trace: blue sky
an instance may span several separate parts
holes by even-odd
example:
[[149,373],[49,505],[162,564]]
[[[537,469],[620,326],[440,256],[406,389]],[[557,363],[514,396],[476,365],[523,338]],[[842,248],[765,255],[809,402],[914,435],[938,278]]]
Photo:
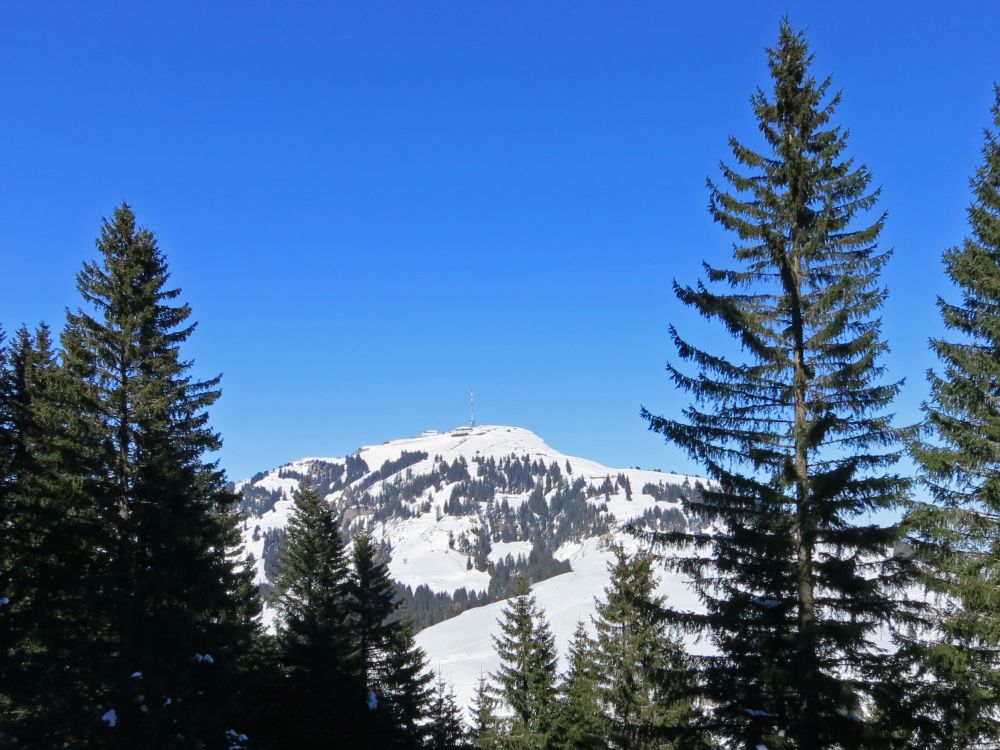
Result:
[[707,215],[706,176],[715,176],[730,134],[753,142],[757,134],[748,99],[756,86],[768,84],[763,47],[773,43],[782,12],[809,34],[819,74],[831,73],[845,97],[837,119],[851,130],[850,152],[872,170],[890,219],[882,242],[896,253],[884,277],[892,295],[884,311],[890,372],[908,379],[898,410],[902,422],[915,420],[925,392],[926,338],[939,330],[934,295],[949,292],[939,254],[964,236],[969,177],[977,163],[1000,64],[1000,4],[978,3],[575,2],[7,3],[0,12],[0,254],[0,325],[7,329],[44,320],[60,328],[65,307],[78,304],[73,275],[93,249],[100,218],[125,198],[157,236],[200,326],[187,351],[202,376],[223,372],[224,395],[212,416],[225,441],[222,462],[235,478],[306,455],[340,455],[360,445],[463,423],[468,417],[468,392],[476,391],[479,421],[528,426],[559,449],[619,465],[698,470],[638,419],[639,405],[675,415],[688,399],[672,391],[662,368],[672,353],[666,332],[670,322],[703,343],[720,338],[672,299],[670,281],[695,282],[703,259],[724,262],[732,242]]

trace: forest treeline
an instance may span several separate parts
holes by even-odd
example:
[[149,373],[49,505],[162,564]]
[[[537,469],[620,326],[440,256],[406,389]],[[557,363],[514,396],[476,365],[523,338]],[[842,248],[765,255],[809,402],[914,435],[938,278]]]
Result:
[[[609,582],[591,623],[580,624],[561,672],[546,618],[522,579],[505,607],[494,643],[501,668],[482,676],[471,715],[464,715],[450,687],[431,674],[376,546],[365,532],[344,543],[341,520],[309,482],[298,492],[273,591],[279,614],[276,633],[264,632],[252,564],[240,549],[238,502],[213,457],[221,445],[207,414],[219,395],[219,378],[197,380],[181,350],[195,327],[154,237],[123,203],[102,223],[95,257],[76,275],[80,300],[56,338],[46,326],[9,332],[0,353],[0,748],[528,748],[968,749],[1000,746],[1000,87],[973,178],[967,236],[942,256],[951,288],[937,301],[947,334],[929,343],[940,364],[929,373],[923,424],[901,428],[891,414],[901,383],[888,378],[879,314],[888,292],[879,279],[891,253],[878,246],[886,220],[871,173],[847,152],[848,131],[833,119],[840,100],[829,77],[815,78],[806,39],[785,21],[768,56],[771,85],[751,97],[760,145],[733,138],[719,180],[708,182],[710,216],[735,238],[730,267],[705,266],[702,281],[674,284],[675,296],[733,339],[723,344],[670,329],[677,356],[667,367],[673,385],[692,399],[678,416],[642,413],[650,428],[684,449],[703,467],[708,482],[680,501],[697,528],[634,523],[635,553],[616,548]],[[656,595],[659,564],[689,579],[700,606],[692,612]],[[908,454],[918,469],[913,479],[899,469]]]

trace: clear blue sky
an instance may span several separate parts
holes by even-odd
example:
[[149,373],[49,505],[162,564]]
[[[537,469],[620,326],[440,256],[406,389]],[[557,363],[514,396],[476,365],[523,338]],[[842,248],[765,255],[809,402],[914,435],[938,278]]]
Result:
[[939,328],[933,297],[948,290],[939,255],[964,234],[969,178],[977,161],[1000,62],[1000,3],[542,2],[322,2],[6,3],[0,13],[0,324],[7,329],[44,320],[60,328],[65,305],[77,305],[73,276],[92,248],[100,218],[125,198],[157,236],[200,326],[187,351],[203,376],[223,372],[224,395],[212,418],[226,441],[221,461],[235,478],[306,455],[342,454],[364,444],[466,421],[468,392],[476,390],[479,421],[528,426],[559,449],[619,465],[697,470],[638,419],[639,406],[676,414],[687,398],[672,392],[662,368],[672,353],[665,329],[672,322],[702,341],[720,334],[696,322],[670,295],[670,280],[695,281],[702,257],[718,263],[729,255],[730,239],[709,221],[704,183],[726,152],[726,136],[757,136],[747,98],[767,80],[763,48],[774,41],[782,12],[808,31],[820,73],[832,72],[845,97],[838,120],[852,130],[851,153],[872,169],[890,216],[883,243],[897,250],[885,278],[892,295],[884,314],[892,374],[909,378],[898,414],[912,420],[925,393],[926,338]]

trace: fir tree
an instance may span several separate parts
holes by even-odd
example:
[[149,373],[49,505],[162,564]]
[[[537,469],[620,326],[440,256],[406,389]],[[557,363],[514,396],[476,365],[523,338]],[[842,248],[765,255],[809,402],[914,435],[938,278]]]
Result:
[[499,720],[496,712],[497,702],[494,689],[489,683],[485,676],[481,675],[476,688],[473,705],[473,715],[474,721],[472,732],[473,746],[479,750],[498,750],[501,746],[500,741],[501,729]]
[[278,634],[278,661],[288,678],[276,699],[282,707],[277,720],[282,727],[278,739],[299,748],[327,748],[335,736],[346,742],[360,736],[359,715],[364,709],[364,684],[359,676],[360,666],[352,632],[351,585],[346,552],[341,538],[339,520],[332,507],[318,497],[310,482],[305,481],[295,496],[295,506],[287,528],[287,541],[278,588],[279,592],[278,606],[282,619]]
[[867,169],[844,156],[847,132],[829,124],[841,96],[829,94],[830,78],[818,82],[809,72],[812,61],[805,39],[784,20],[776,47],[767,52],[774,93],[757,92],[751,101],[766,148],[757,151],[734,138],[729,141],[737,166],[721,165],[726,187],[709,182],[711,216],[738,237],[732,270],[705,266],[707,282],[674,288],[678,299],[725,328],[742,348],[743,355],[702,350],[670,329],[679,357],[693,366],[695,375],[667,366],[673,382],[696,399],[679,421],[642,412],[651,428],[683,448],[704,466],[712,483],[683,503],[688,513],[722,529],[714,535],[695,532],[656,535],[660,541],[681,545],[671,565],[691,578],[705,611],[699,617],[668,611],[672,623],[710,636],[719,653],[699,660],[705,694],[715,705],[711,719],[724,740],[741,747],[828,748],[857,746],[876,729],[860,714],[893,677],[875,642],[878,626],[902,615],[895,600],[904,567],[888,553],[900,530],[855,521],[899,506],[908,483],[893,472],[902,436],[887,412],[900,384],[884,382],[880,359],[886,348],[876,314],[886,296],[878,277],[890,254],[876,249],[885,216],[862,223],[878,198]]
[[[249,653],[245,655],[241,667],[241,679],[239,691],[235,697],[238,702],[239,725],[251,739],[252,747],[256,750],[282,750],[294,732],[302,731],[302,725],[292,727],[288,726],[295,720],[305,720],[303,704],[295,701],[295,697],[302,690],[290,674],[283,663],[281,645],[277,634],[262,632],[253,638]],[[350,736],[351,728],[349,724],[341,727],[342,735]]]
[[543,612],[539,609],[525,579],[521,576],[518,580],[514,595],[508,601],[499,620],[500,634],[493,637],[494,647],[502,665],[494,676],[498,686],[498,695],[512,713],[504,738],[503,747],[531,749],[548,747],[555,705],[556,654],[554,640]]
[[609,747],[608,738],[610,727],[602,709],[598,694],[598,687],[601,677],[596,658],[596,644],[588,634],[584,623],[578,623],[568,655],[569,668],[560,686],[552,746],[561,750],[597,750]]
[[99,474],[106,487],[99,500],[107,527],[112,530],[109,631],[114,642],[104,673],[109,685],[106,743],[117,747],[212,746],[222,744],[228,720],[224,706],[234,687],[225,680],[237,658],[226,621],[233,615],[237,572],[230,560],[231,516],[226,512],[236,499],[226,488],[224,474],[205,456],[220,449],[220,437],[209,427],[207,409],[219,398],[218,378],[198,382],[190,376],[191,363],[181,358],[180,347],[193,332],[188,304],[174,304],[181,291],[169,287],[167,263],[151,231],[137,227],[132,208],[123,203],[103,225],[97,244],[101,259],[85,263],[76,280],[86,308],[69,314],[62,340],[65,364],[86,395],[85,415],[100,426],[103,454]]
[[600,676],[598,692],[610,723],[608,735],[614,747],[642,749],[676,748],[694,746],[686,740],[692,733],[693,707],[696,691],[686,670],[685,659],[680,647],[669,639],[661,612],[665,601],[655,594],[656,583],[650,554],[640,551],[630,557],[621,546],[616,546],[614,564],[609,564],[611,579],[603,601],[598,602],[594,619],[597,636],[595,649],[596,671]]
[[423,727],[432,697],[431,682],[433,677],[428,670],[424,652],[415,645],[413,626],[409,619],[404,618],[393,623],[384,659],[376,668],[376,694],[379,699],[379,711],[385,728],[386,742],[379,743],[384,747],[416,749],[421,747],[425,732]]
[[1000,87],[996,87],[992,127],[986,131],[983,159],[972,180],[973,202],[968,212],[970,232],[962,245],[944,252],[946,273],[961,291],[961,303],[955,304],[939,298],[938,305],[951,338],[933,339],[930,346],[942,363],[943,372],[928,372],[932,398],[924,406],[927,434],[913,449],[932,500],[915,504],[908,517],[915,530],[911,538],[921,569],[921,583],[936,595],[926,638],[903,639],[902,652],[918,658],[919,674],[909,683],[924,704],[912,707],[923,719],[911,746],[946,748],[991,747],[1000,741],[1000,561],[1000,297]]
[[8,352],[5,332],[0,327],[0,747],[13,742],[13,728],[14,718],[10,694],[10,687],[17,664],[13,651],[14,632],[11,621],[9,589],[10,583],[9,565],[13,554],[10,544],[14,533],[10,503],[10,489],[12,482],[12,465],[14,448],[10,382],[11,376],[8,366]]
[[366,716],[368,743],[374,747],[417,747],[420,742],[431,676],[427,671],[423,652],[414,645],[412,624],[409,620],[395,616],[398,606],[386,563],[377,561],[379,554],[371,535],[364,531],[355,535],[353,547],[353,573],[351,586],[352,638],[358,657],[359,677],[367,690],[369,711]]
[[429,750],[463,750],[470,747],[464,722],[452,687],[444,682],[439,673],[435,681],[428,711],[429,722],[425,747]]
[[353,635],[358,655],[361,678],[367,690],[372,692],[377,701],[378,676],[387,654],[394,630],[390,618],[396,609],[392,583],[385,565],[377,561],[377,550],[371,536],[365,531],[355,535],[353,543],[353,573],[351,587],[351,596]]
[[[234,605],[221,619],[220,625],[229,630],[230,643],[235,659],[225,665],[229,671],[225,678],[234,688],[229,698],[226,714],[237,717],[234,725],[248,730],[257,716],[246,709],[260,693],[260,683],[274,677],[273,664],[267,660],[271,652],[271,637],[265,633],[262,621],[262,602],[260,589],[255,582],[256,573],[253,554],[246,554],[242,567],[236,568],[230,595]],[[235,523],[232,527],[232,535],[226,545],[233,549],[242,549],[242,543]]]
[[108,579],[107,554],[110,540],[95,502],[96,440],[91,423],[81,417],[72,382],[56,359],[48,329],[42,325],[34,335],[21,328],[10,350],[10,366],[4,379],[10,443],[5,499],[5,533],[0,567],[11,573],[0,612],[8,628],[0,667],[6,706],[0,719],[23,747],[44,747],[84,741],[98,724],[99,704],[109,687],[101,678],[107,650],[105,588]]

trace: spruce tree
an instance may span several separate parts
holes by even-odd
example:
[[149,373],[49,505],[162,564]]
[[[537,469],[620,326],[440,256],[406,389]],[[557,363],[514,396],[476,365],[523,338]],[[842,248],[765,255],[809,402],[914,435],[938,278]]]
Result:
[[495,690],[484,675],[481,675],[476,688],[473,705],[473,721],[472,733],[473,746],[479,750],[496,750],[501,747],[500,741],[501,727],[496,711],[497,705]]
[[598,693],[601,675],[596,658],[596,645],[583,623],[578,623],[568,655],[569,668],[560,685],[552,747],[562,750],[599,750],[609,747],[610,726],[603,711]]
[[105,486],[99,503],[114,540],[107,553],[110,559],[108,630],[114,643],[103,674],[109,685],[103,741],[113,747],[209,747],[223,744],[229,718],[224,707],[234,687],[225,679],[237,657],[226,621],[233,616],[237,569],[230,559],[232,516],[226,511],[235,501],[217,464],[206,457],[220,448],[220,438],[209,426],[207,409],[219,398],[218,378],[201,381],[191,378],[191,363],[182,358],[180,349],[194,329],[189,305],[175,303],[181,290],[170,287],[166,260],[150,230],[138,227],[132,209],[123,202],[103,224],[97,243],[100,259],[85,263],[76,283],[86,307],[69,314],[62,338],[65,365],[86,395],[85,416],[99,425],[102,454],[99,476]]
[[508,600],[499,620],[500,634],[493,636],[494,647],[501,662],[500,668],[494,676],[501,701],[511,712],[501,746],[529,750],[548,747],[554,718],[556,690],[555,686],[557,658],[554,640],[543,612],[539,607],[524,578],[520,576],[516,583],[514,595]]
[[425,747],[429,750],[463,750],[471,747],[468,740],[467,731],[452,687],[445,682],[439,673],[434,683],[428,711],[429,722]]
[[9,369],[8,347],[5,332],[0,327],[0,747],[14,742],[13,729],[14,718],[10,692],[10,687],[17,664],[13,649],[14,634],[10,610],[10,564],[13,553],[10,544],[14,534],[10,502],[10,488],[13,480],[12,471],[14,444],[14,430],[11,412],[11,373]]
[[5,705],[1,722],[22,747],[46,747],[84,742],[98,725],[100,701],[106,696],[108,685],[100,679],[108,648],[105,624],[109,537],[95,500],[96,434],[87,428],[94,425],[81,417],[72,382],[58,362],[47,327],[41,325],[34,335],[22,327],[11,347],[4,387],[8,425],[7,481],[4,490],[5,520],[9,533],[4,535],[1,567],[10,573],[0,613],[7,627],[0,665]]
[[361,678],[367,690],[371,692],[373,700],[377,701],[379,668],[384,662],[394,629],[390,619],[397,607],[394,597],[394,588],[385,565],[377,560],[378,551],[369,533],[363,531],[356,534],[353,541],[353,573],[351,587],[351,604],[353,612],[353,635],[358,654]]
[[[232,726],[239,726],[243,733],[247,733],[258,714],[249,712],[248,708],[260,694],[262,684],[269,681],[275,676],[271,636],[265,632],[262,620],[263,608],[260,590],[255,581],[256,571],[253,555],[247,553],[241,566],[234,568],[234,576],[229,594],[233,603],[232,607],[220,620],[220,625],[228,631],[234,659],[225,665],[228,671],[223,679],[234,687],[228,698],[224,713],[234,717]],[[242,541],[238,532],[238,526],[234,522],[227,547],[242,550]]]
[[707,280],[693,287],[675,284],[676,297],[731,334],[740,348],[702,349],[670,328],[679,358],[692,366],[693,374],[669,364],[671,380],[695,399],[678,420],[642,412],[649,425],[702,464],[711,481],[702,491],[683,500],[688,516],[712,525],[718,533],[657,534],[658,541],[680,545],[670,564],[690,578],[704,608],[700,615],[667,610],[671,623],[710,637],[718,653],[699,659],[699,678],[712,705],[711,724],[724,741],[743,748],[851,748],[866,740],[877,745],[876,728],[864,715],[864,707],[883,693],[892,676],[876,641],[879,626],[901,616],[896,591],[905,579],[902,563],[889,554],[899,528],[860,521],[870,514],[877,519],[903,502],[908,482],[893,472],[903,434],[894,428],[888,410],[900,384],[886,381],[880,359],[886,350],[877,313],[886,296],[878,277],[890,254],[876,248],[885,215],[865,220],[879,198],[867,169],[844,155],[848,133],[830,122],[841,95],[830,95],[830,78],[818,82],[809,71],[813,60],[804,37],[785,20],[768,58],[774,92],[758,91],[751,100],[765,148],[758,151],[734,138],[729,141],[736,165],[722,164],[723,185],[709,182],[711,216],[736,237],[733,268],[704,267]]
[[395,597],[395,587],[389,575],[387,563],[379,561],[379,552],[369,532],[361,531],[355,535],[353,546],[353,572],[351,585],[352,637],[358,657],[358,674],[367,693],[368,711],[366,715],[368,743],[374,747],[417,747],[421,741],[431,676],[427,670],[424,653],[415,645],[412,621],[396,616],[399,605]]
[[376,692],[379,702],[378,710],[385,728],[386,741],[380,744],[384,747],[419,749],[423,743],[425,731],[424,726],[432,696],[431,682],[433,678],[427,667],[425,654],[415,643],[412,622],[406,617],[393,623],[383,659],[376,667]]
[[278,607],[281,617],[277,638],[278,660],[287,677],[274,701],[282,707],[274,719],[281,727],[276,739],[299,748],[327,748],[336,739],[348,742],[361,736],[359,715],[364,709],[364,685],[361,679],[358,655],[353,641],[350,573],[340,531],[339,518],[330,505],[319,498],[310,482],[305,480],[294,498],[294,509],[287,528],[287,540],[278,587]]
[[616,546],[614,564],[609,564],[611,579],[603,600],[598,602],[594,619],[597,635],[595,648],[596,670],[599,675],[598,693],[609,720],[609,736],[613,747],[643,749],[679,748],[696,746],[692,741],[696,690],[687,671],[684,655],[679,646],[669,638],[661,611],[665,601],[655,593],[656,584],[650,555],[642,550],[630,556],[621,546]]
[[378,561],[378,550],[370,534],[362,531],[355,534],[352,555],[354,570],[351,587],[351,604],[354,615],[354,633],[361,662],[361,672],[365,685],[371,687],[374,682],[375,671],[393,630],[389,619],[396,608],[392,583],[386,566]]
[[938,306],[950,337],[931,340],[931,347],[944,369],[928,373],[932,398],[924,404],[926,434],[912,448],[931,499],[914,503],[908,518],[914,529],[911,539],[921,571],[920,582],[935,595],[928,619],[929,629],[915,639],[902,637],[902,652],[917,658],[918,674],[908,683],[920,699],[912,709],[923,718],[911,745],[929,748],[967,748],[993,746],[1000,742],[1000,555],[1000,89],[996,87],[992,127],[986,130],[983,159],[971,181],[973,201],[968,211],[970,232],[961,245],[944,252],[945,269],[962,296],[957,304],[938,298]]

